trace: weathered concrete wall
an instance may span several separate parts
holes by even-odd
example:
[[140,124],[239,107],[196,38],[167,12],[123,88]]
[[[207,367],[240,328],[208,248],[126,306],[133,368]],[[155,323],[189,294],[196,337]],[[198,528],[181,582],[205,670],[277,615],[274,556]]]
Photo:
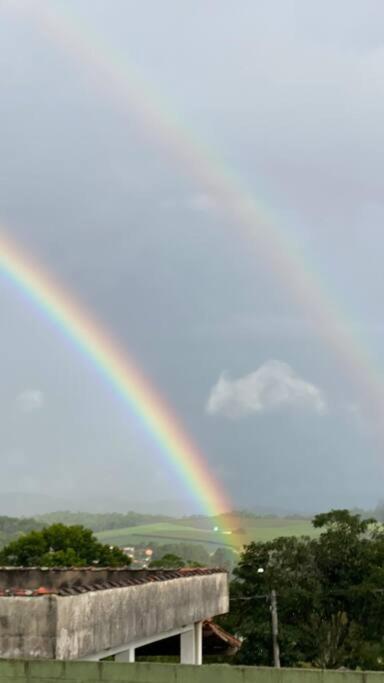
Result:
[[45,595],[38,597],[0,597],[0,656],[10,658],[29,657],[60,659],[78,659],[98,652],[130,643],[138,639],[160,634],[228,611],[228,578],[226,573],[214,573],[146,583],[125,587],[86,592],[72,596]]
[[25,657],[48,658],[52,659],[55,657],[56,641],[57,603],[56,596],[46,596],[42,598],[28,598],[22,597],[0,598],[0,657]]
[[57,597],[57,636],[56,659],[76,659],[143,638],[169,631],[228,611],[228,577],[224,572],[206,576],[189,577],[172,581],[161,581],[136,586],[85,593],[79,596]]
[[55,682],[82,683],[110,682],[115,683],[384,683],[384,673],[368,672],[346,672],[300,669],[274,669],[250,667],[234,667],[222,665],[197,666],[162,664],[132,664],[81,662],[0,661],[0,683],[51,683]]

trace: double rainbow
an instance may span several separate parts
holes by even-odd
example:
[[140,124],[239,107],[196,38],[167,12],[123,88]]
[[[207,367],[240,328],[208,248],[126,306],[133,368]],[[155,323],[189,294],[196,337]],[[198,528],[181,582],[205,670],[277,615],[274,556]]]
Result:
[[[271,216],[268,207],[245,190],[238,178],[185,128],[137,74],[133,68],[106,46],[64,6],[59,10],[46,2],[36,0],[32,3],[16,1],[11,5],[30,15],[56,45],[60,45],[80,63],[94,85],[107,95],[118,111],[135,116],[150,140],[155,142],[213,198],[230,224],[235,224],[255,253],[257,260],[267,263],[277,279],[302,308],[310,322],[315,324],[318,335],[332,351],[346,375],[352,378],[363,402],[380,423],[384,410],[384,394],[382,381],[372,360],[332,295],[296,247],[293,239]],[[229,507],[216,482],[209,474],[203,458],[190,443],[175,420],[139,373],[133,362],[127,362],[120,349],[42,273],[30,266],[8,242],[2,241],[0,258],[3,270],[70,334],[77,345],[94,360],[95,364],[112,383],[155,437],[167,459],[172,462],[192,492],[204,502],[204,508],[214,513]]]

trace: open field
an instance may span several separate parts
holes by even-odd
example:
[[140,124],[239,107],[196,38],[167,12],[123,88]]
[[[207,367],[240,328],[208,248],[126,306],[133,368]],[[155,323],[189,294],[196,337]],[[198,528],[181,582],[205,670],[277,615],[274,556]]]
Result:
[[[251,541],[268,541],[280,536],[292,536],[309,535],[313,536],[317,533],[313,528],[309,520],[295,519],[242,517],[244,518],[226,519],[223,527],[223,519],[211,520],[195,518],[180,521],[133,526],[121,529],[107,530],[96,534],[102,542],[125,546],[134,545],[140,543],[165,543],[176,542],[197,543],[203,545],[209,550],[213,550],[215,546],[226,546],[240,548]],[[219,527],[218,531],[213,530],[215,526]]]

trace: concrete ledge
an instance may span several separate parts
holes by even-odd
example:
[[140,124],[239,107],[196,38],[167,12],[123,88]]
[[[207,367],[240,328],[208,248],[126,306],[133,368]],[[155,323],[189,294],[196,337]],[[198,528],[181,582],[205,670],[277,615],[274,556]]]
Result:
[[80,662],[0,660],[0,683],[110,683],[280,683],[384,683],[384,672],[352,672],[302,669],[277,669],[254,667],[234,667],[227,665],[194,666],[171,664],[139,663],[133,664],[106,662]]
[[[120,585],[111,578],[100,590],[92,590],[88,584],[73,585],[76,594],[64,595],[55,593],[43,594],[39,597],[12,595],[0,597],[0,657],[20,659],[24,658],[74,660],[91,658],[100,653],[104,656],[128,649],[131,644],[150,637],[154,641],[163,634],[176,630],[181,631],[184,627],[227,612],[229,607],[228,576],[226,572],[215,570],[180,570],[176,572],[145,572],[141,580],[124,569],[120,574],[129,585]],[[55,590],[72,590],[71,586],[64,588],[62,584]],[[50,579],[53,583],[56,576],[48,573]],[[80,575],[87,577],[87,569]],[[58,572],[58,576],[65,576],[65,572]]]

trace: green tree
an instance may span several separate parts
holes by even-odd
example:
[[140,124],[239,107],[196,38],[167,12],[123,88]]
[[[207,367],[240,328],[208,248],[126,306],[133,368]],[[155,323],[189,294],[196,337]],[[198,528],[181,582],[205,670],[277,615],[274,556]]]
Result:
[[352,515],[346,510],[336,510],[314,517],[313,525],[321,531],[318,538],[281,538],[265,543],[252,543],[246,547],[234,574],[231,596],[233,608],[226,624],[245,639],[238,658],[246,664],[272,664],[270,610],[270,595],[273,588],[278,594],[279,636],[282,665],[289,666],[306,664],[326,668],[359,668],[384,669],[384,641],[383,637],[384,601],[382,590],[384,583],[384,535],[381,528],[374,524],[374,520],[362,520],[359,515]]
[[158,545],[160,546],[153,546],[154,552],[153,560],[157,560],[169,554],[175,555],[181,558],[184,562],[186,564],[190,566],[210,566],[210,557],[203,545],[191,543],[185,543],[181,542],[179,543],[173,543]]
[[214,567],[219,567],[225,569],[229,572],[232,572],[237,560],[237,557],[234,552],[230,549],[222,547],[216,549],[211,558],[210,564]]
[[153,560],[149,565],[150,568],[181,568],[185,566],[185,564],[181,557],[171,553],[167,553],[161,558],[157,560]]
[[80,525],[66,526],[62,524],[54,524],[39,531],[32,531],[5,546],[0,552],[0,564],[11,566],[84,566],[95,564],[102,566],[121,566],[128,565],[130,561],[119,548],[101,544],[94,535],[92,531]]

